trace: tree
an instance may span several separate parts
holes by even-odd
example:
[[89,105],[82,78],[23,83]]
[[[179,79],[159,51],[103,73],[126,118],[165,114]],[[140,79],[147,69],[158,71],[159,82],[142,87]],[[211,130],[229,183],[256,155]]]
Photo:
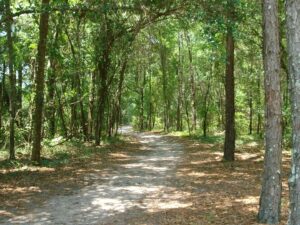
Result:
[[32,153],[31,157],[32,161],[40,162],[40,158],[41,147],[42,135],[43,111],[44,97],[45,75],[44,77],[45,66],[46,46],[47,42],[48,28],[49,13],[47,10],[50,0],[42,0],[42,7],[43,11],[40,16],[39,31],[39,38],[37,58],[37,70],[35,80],[35,89],[36,87],[34,101],[33,126],[33,136]]
[[300,135],[299,131],[300,123],[300,43],[299,45],[300,29],[299,25],[300,21],[300,1],[287,0],[286,3],[287,34],[288,46],[288,57],[289,61],[288,63],[290,86],[290,90],[292,110],[292,167],[289,181],[290,197],[290,206],[289,225],[296,225],[300,224],[300,201],[299,197],[300,187],[300,181],[299,177],[300,173],[300,163],[299,159],[300,151]]
[[12,160],[15,159],[15,128],[16,106],[16,77],[14,69],[14,49],[12,33],[12,29],[13,19],[11,9],[11,5],[10,0],[6,0],[6,18],[7,16],[6,25],[7,38],[8,52],[8,66],[9,70],[10,92],[10,102],[9,106],[10,116],[10,139],[9,150],[10,154],[9,158]]
[[226,64],[225,87],[226,97],[225,110],[226,118],[225,131],[224,154],[224,160],[229,161],[234,161],[235,143],[235,98],[234,63],[234,44],[235,42],[233,33],[234,29],[234,0],[227,0],[227,26],[226,49]]
[[265,103],[266,101],[265,118],[266,122],[265,129],[265,142],[266,146],[264,164],[264,170],[260,200],[260,206],[258,215],[258,219],[260,223],[277,224],[280,219],[281,195],[282,190],[281,183],[281,170],[282,126],[281,102],[280,81],[280,58],[279,35],[278,12],[278,4],[277,0],[263,0],[263,21],[264,27],[263,31],[264,43],[264,60],[265,82]]

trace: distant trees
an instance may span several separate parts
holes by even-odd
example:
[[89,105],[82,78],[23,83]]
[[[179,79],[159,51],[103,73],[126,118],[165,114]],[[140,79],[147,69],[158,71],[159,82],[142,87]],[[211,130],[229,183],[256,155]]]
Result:
[[[234,91],[234,52],[236,11],[235,2],[229,0],[225,3],[209,5],[204,2],[198,5],[203,12],[200,23],[194,7],[181,1],[165,3],[135,2],[117,4],[113,1],[93,4],[85,1],[83,5],[72,2],[51,1],[31,2],[30,6],[15,7],[19,2],[5,1],[5,16],[0,18],[0,30],[4,24],[4,35],[0,36],[1,52],[6,52],[0,56],[1,71],[0,116],[1,134],[1,146],[6,146],[7,134],[10,134],[11,159],[14,159],[15,144],[32,143],[32,160],[39,161],[43,139],[50,140],[59,136],[65,139],[72,138],[93,141],[98,146],[105,138],[116,134],[122,121],[132,122],[141,129],[163,128],[167,131],[177,130],[181,131],[186,130],[191,134],[200,132],[205,136],[226,128],[224,160],[234,160],[235,119],[240,122],[238,132],[243,133],[247,130],[245,124],[249,114],[243,110],[241,118],[235,118],[234,111],[235,93],[244,93],[242,87]],[[260,122],[252,116],[251,125],[259,127]],[[246,39],[241,39],[239,43],[243,48],[247,49]],[[259,73],[260,67],[254,56],[253,64]],[[261,99],[257,96],[252,103],[254,108]],[[40,14],[39,27],[33,23]],[[258,49],[255,45],[250,48],[254,55]],[[241,86],[245,87],[251,83],[238,82]],[[10,117],[10,133],[6,124]],[[237,66],[237,70],[247,72],[242,67]],[[140,51],[139,58],[132,57]],[[227,38],[227,50],[223,45]],[[259,119],[260,111],[252,114],[257,114]],[[188,24],[189,19],[195,22]],[[224,70],[227,74],[224,80]],[[244,97],[239,97],[241,103]],[[8,111],[8,105],[13,109]],[[245,29],[250,34],[250,29]]]

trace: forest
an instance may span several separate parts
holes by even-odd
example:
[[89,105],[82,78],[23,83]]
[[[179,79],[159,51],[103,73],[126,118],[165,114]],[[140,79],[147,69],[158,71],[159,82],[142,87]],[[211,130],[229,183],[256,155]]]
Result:
[[300,0],[46,0],[0,0],[0,202],[0,224],[239,224],[277,224],[300,225],[300,73]]

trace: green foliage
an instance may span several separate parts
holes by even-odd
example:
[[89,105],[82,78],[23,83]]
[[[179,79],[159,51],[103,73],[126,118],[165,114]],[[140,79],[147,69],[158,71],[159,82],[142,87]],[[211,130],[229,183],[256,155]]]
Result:
[[[261,24],[261,3],[256,1],[236,0],[172,1],[99,1],[59,0],[52,2],[48,10],[50,14],[47,48],[46,76],[45,80],[44,141],[46,148],[53,145],[53,138],[71,139],[79,142],[95,140],[95,129],[99,114],[103,108],[101,130],[102,144],[116,141],[113,137],[118,125],[131,123],[138,130],[164,129],[170,132],[177,131],[190,135],[194,135],[202,141],[208,143],[214,142],[214,133],[223,133],[225,120],[224,109],[225,100],[224,79],[226,63],[225,35],[228,29],[233,29],[234,37],[236,41],[235,79],[236,87],[236,127],[238,138],[250,133],[250,119],[252,118],[252,135],[262,136],[263,130],[264,105]],[[15,0],[12,7],[14,13],[19,14],[14,19],[15,67],[23,66],[22,97],[22,107],[19,111],[24,125],[18,125],[16,131],[16,146],[30,145],[34,89],[34,75],[36,71],[37,44],[39,31],[38,22],[40,10],[39,2]],[[4,81],[5,89],[2,114],[3,122],[1,129],[0,147],[7,147],[8,138],[9,104],[9,78]],[[283,97],[284,103],[285,140],[288,146],[290,137],[290,119],[289,96],[285,93]],[[0,65],[7,64],[6,34],[2,22],[0,28]],[[282,89],[287,91],[286,74],[283,70],[282,79]],[[233,7],[235,8],[234,21],[228,18],[228,13]],[[196,129],[192,130],[193,110],[196,115]],[[285,17],[281,15],[280,20],[283,25]],[[4,75],[0,70],[0,84]],[[283,52],[283,62],[287,54]],[[54,134],[50,134],[50,129],[54,129]],[[65,158],[63,153],[57,158]],[[86,127],[88,134],[83,133]]]

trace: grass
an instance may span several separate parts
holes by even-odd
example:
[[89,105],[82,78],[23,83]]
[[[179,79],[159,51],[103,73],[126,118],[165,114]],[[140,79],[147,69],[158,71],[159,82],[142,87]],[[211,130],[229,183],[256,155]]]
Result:
[[[45,140],[43,145],[41,161],[39,166],[44,167],[55,168],[59,166],[68,164],[72,158],[82,159],[86,159],[90,157],[94,154],[100,152],[107,151],[106,146],[111,145],[123,143],[125,142],[125,138],[121,136],[116,137],[108,137],[104,138],[101,146],[94,146],[93,143],[88,142],[84,143],[78,140],[74,139],[63,143],[64,144],[53,146],[57,141],[62,139]],[[16,151],[16,160],[8,160],[8,149],[0,149],[0,169],[14,169],[23,168],[29,166],[37,166],[36,164],[30,161],[30,151],[31,153],[30,145],[26,144],[25,147],[19,148]]]
[[[189,134],[188,131],[178,131],[169,133],[171,136],[181,137],[200,141],[201,143],[214,144],[220,144],[224,142],[224,133],[217,133],[213,135],[204,136],[200,133],[195,133]],[[263,140],[263,138],[258,135],[238,135],[236,141],[237,145],[250,144],[248,143],[257,142],[262,142]]]

